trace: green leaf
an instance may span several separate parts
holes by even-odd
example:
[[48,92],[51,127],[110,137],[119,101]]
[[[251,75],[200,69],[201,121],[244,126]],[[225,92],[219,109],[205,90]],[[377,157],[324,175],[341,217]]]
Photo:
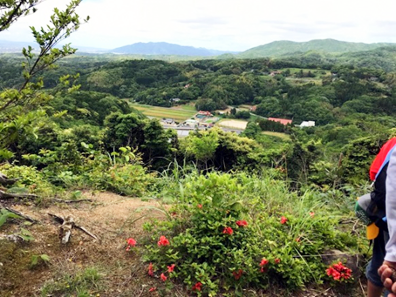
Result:
[[41,257],[40,258],[45,262],[49,262],[50,261],[50,257],[48,255],[44,254],[43,254],[39,256]]

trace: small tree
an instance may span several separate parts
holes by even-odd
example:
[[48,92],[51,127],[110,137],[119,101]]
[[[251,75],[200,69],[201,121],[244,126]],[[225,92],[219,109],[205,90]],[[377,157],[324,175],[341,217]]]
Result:
[[[52,97],[50,94],[41,90],[44,85],[42,79],[36,76],[44,70],[56,67],[55,64],[59,59],[75,53],[77,49],[71,48],[69,43],[61,48],[54,48],[57,44],[79,28],[81,22],[79,17],[75,11],[81,0],[71,0],[64,11],[55,8],[54,13],[50,19],[50,25],[39,30],[30,26],[33,35],[39,47],[39,53],[35,54],[31,46],[22,50],[25,61],[22,65],[24,80],[20,87],[5,90],[0,92],[0,129],[1,133],[0,142],[0,156],[11,157],[9,150],[18,146],[18,139],[31,136],[37,137],[38,122],[45,114],[39,112],[43,107]],[[0,2],[0,32],[10,27],[10,25],[20,17],[36,10],[35,6],[41,2],[41,0],[6,0]],[[65,76],[61,78],[61,85],[67,87],[70,91],[79,87],[77,86],[71,86],[70,76]]]

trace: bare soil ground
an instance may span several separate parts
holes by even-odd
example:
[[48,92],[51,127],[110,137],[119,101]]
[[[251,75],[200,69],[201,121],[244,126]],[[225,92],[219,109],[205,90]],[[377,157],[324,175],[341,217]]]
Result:
[[[148,277],[146,264],[143,264],[136,252],[126,252],[126,239],[131,237],[138,238],[143,233],[142,227],[143,223],[153,218],[162,219],[165,215],[154,207],[161,207],[157,202],[153,201],[146,202],[136,198],[128,198],[109,193],[100,193],[96,195],[85,193],[84,197],[95,201],[68,205],[58,203],[47,208],[38,208],[26,205],[12,205],[13,208],[39,221],[39,224],[23,227],[30,231],[35,239],[31,242],[17,244],[4,240],[0,240],[0,296],[42,296],[42,288],[49,284],[56,282],[57,286],[62,286],[61,280],[70,275],[75,275],[87,268],[94,267],[102,277],[96,284],[95,288],[90,291],[88,296],[157,296],[157,292],[149,293],[149,288],[161,286],[161,282],[155,278]],[[75,219],[76,223],[84,227],[99,237],[99,242],[78,230],[73,230],[71,244],[61,245],[58,235],[60,225],[51,218],[48,213],[58,214],[62,216],[72,215]],[[31,264],[32,255],[48,255],[50,259],[49,265],[39,265],[33,268]],[[11,234],[19,231],[20,225],[7,222],[0,230],[0,235]],[[63,293],[48,295],[52,296],[77,296],[71,290],[69,295],[66,287]]]
[[243,130],[246,129],[247,123],[247,121],[228,120],[227,120],[220,121],[218,125],[223,126],[221,127],[235,128]]

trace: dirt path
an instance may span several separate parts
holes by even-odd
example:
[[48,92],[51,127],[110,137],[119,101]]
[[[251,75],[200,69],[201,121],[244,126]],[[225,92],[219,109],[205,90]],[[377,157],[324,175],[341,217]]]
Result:
[[[164,213],[160,211],[161,205],[154,200],[146,201],[135,198],[129,198],[110,193],[101,193],[94,195],[90,193],[84,193],[84,197],[95,201],[67,205],[60,203],[43,209],[24,205],[15,205],[13,208],[40,221],[40,224],[23,227],[30,231],[34,238],[33,242],[16,244],[0,240],[0,296],[41,296],[43,287],[51,287],[58,288],[59,294],[54,293],[54,288],[48,296],[70,296],[74,293],[64,295],[70,285],[66,280],[74,277],[88,268],[93,268],[101,275],[101,279],[88,294],[80,296],[148,296],[149,288],[158,285],[158,280],[148,277],[146,269],[136,252],[126,252],[126,239],[131,237],[138,238],[142,233],[143,223],[154,218],[164,218]],[[84,233],[77,230],[73,231],[72,242],[65,246],[60,244],[58,236],[59,225],[49,217],[47,213],[55,213],[63,216],[72,215],[75,219],[76,223],[83,226],[100,238],[98,242]],[[32,255],[48,255],[50,259],[50,264],[31,267]],[[7,223],[0,230],[0,235],[11,234],[20,230],[20,225]]]

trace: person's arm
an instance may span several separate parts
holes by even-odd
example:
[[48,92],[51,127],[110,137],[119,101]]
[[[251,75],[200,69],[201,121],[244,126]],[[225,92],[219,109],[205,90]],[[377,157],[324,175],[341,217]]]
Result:
[[389,163],[387,171],[386,184],[386,212],[387,222],[389,234],[389,239],[386,245],[386,253],[385,260],[389,262],[395,262],[395,269],[396,267],[396,148],[392,153]]
[[384,285],[391,293],[388,297],[396,297],[396,294],[391,294],[396,292],[396,282],[393,281],[394,277],[393,277],[396,267],[396,148],[392,153],[389,163],[387,171],[386,184],[386,212],[387,222],[389,234],[389,239],[386,245],[386,253],[384,262],[382,266],[380,267],[378,272]]

